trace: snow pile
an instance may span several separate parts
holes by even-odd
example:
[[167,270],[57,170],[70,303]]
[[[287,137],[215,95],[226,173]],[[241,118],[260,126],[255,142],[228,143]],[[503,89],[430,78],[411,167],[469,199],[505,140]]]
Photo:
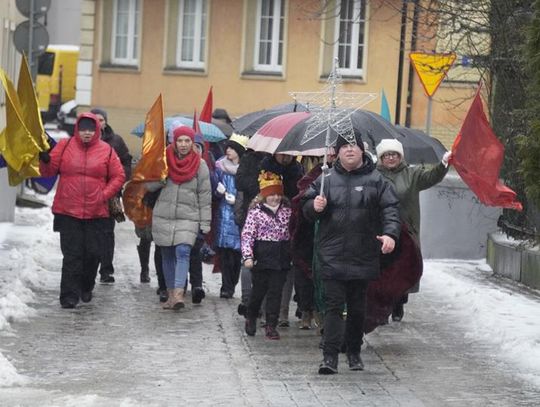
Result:
[[16,370],[10,362],[0,353],[0,387],[7,387],[15,385],[19,385],[24,384],[28,382],[28,378],[25,377],[17,373]]
[[478,276],[492,271],[484,262],[426,261],[422,281],[422,286],[443,296],[448,306],[447,312],[452,312],[464,322],[467,332],[467,338],[492,344],[500,348],[499,355],[508,362],[516,365],[522,372],[523,377],[540,385],[540,318],[538,318],[539,306],[538,298],[510,290],[500,285],[485,280],[478,284]]

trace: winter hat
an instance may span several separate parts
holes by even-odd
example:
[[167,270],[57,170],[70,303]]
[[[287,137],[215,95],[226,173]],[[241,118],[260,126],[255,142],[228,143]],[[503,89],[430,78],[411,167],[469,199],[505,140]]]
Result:
[[80,118],[77,124],[78,131],[87,130],[95,131],[96,129],[96,121],[93,117],[85,116]]
[[105,119],[105,122],[108,122],[108,118],[107,113],[104,109],[100,108],[92,108],[90,112],[97,115],[99,114],[100,115]]
[[240,158],[241,158],[244,153],[245,153],[247,144],[249,139],[247,136],[240,135],[235,133],[233,133],[228,140],[226,144],[226,148],[229,147],[236,151],[236,152]]
[[387,152],[396,152],[400,155],[403,160],[404,158],[404,152],[402,144],[396,139],[384,139],[377,145],[376,150],[377,156],[380,160],[383,154]]
[[356,130],[354,130],[354,135],[343,135],[345,136],[338,135],[337,141],[336,142],[335,149],[336,153],[339,153],[340,148],[345,145],[347,144],[356,145],[364,152],[365,151],[363,142],[361,136],[360,132]]
[[173,142],[177,142],[175,141],[181,136],[188,136],[193,142],[195,139],[195,133],[193,129],[187,126],[180,126],[173,129]]
[[226,110],[221,108],[216,108],[212,114],[212,118],[222,120],[229,124],[232,122],[232,121]]
[[267,197],[275,194],[280,195],[284,194],[283,184],[281,176],[271,172],[265,171],[261,171],[258,178],[260,191],[259,194],[263,197]]

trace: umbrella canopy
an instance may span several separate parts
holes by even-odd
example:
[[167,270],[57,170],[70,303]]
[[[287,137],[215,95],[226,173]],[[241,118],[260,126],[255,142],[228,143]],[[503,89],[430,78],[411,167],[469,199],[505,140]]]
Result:
[[[217,126],[213,124],[200,121],[198,122],[203,138],[209,142],[218,142],[226,139],[226,137],[222,130]],[[170,130],[182,125],[193,128],[193,119],[181,116],[172,116],[164,118],[164,128],[168,134]],[[144,133],[144,123],[141,123],[131,131],[131,133],[141,138]]]
[[310,113],[304,112],[298,112],[294,113],[286,113],[272,119],[260,128],[248,141],[247,147],[256,151],[263,151],[273,154],[282,141],[285,136],[290,133],[291,129],[299,123],[304,121],[310,117]]
[[[361,133],[363,141],[367,143],[370,151],[374,153],[376,147],[382,139],[396,138],[403,144],[405,156],[408,164],[438,163],[446,150],[439,141],[428,136],[420,131],[395,126],[376,113],[363,110],[356,110],[350,117],[354,130]],[[270,147],[258,147],[254,150],[293,155],[316,156],[323,156],[326,151],[326,131],[323,130],[313,138],[302,144],[302,140],[308,126],[309,113],[302,116],[297,112],[297,116],[283,115],[273,119],[260,129],[258,133],[266,133],[268,128],[272,127],[272,138],[282,138],[273,151],[269,151]],[[333,144],[339,135],[332,128],[330,138]],[[291,127],[291,117],[298,118]]]
[[405,160],[410,163],[432,163],[432,164],[440,162],[445,152],[447,151],[443,144],[437,139],[429,136],[421,130],[408,128],[399,126],[395,126],[402,138],[398,139],[404,146],[404,150]]
[[279,105],[266,109],[245,114],[234,120],[233,119],[232,126],[236,133],[250,137],[256,133],[262,126],[272,119],[278,116],[289,113],[300,112],[305,112],[309,110],[305,105],[297,103],[289,103],[280,105]]

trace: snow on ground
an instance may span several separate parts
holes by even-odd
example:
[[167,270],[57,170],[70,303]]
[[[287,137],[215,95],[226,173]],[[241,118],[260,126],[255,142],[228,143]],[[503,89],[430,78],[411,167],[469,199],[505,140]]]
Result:
[[499,356],[508,362],[517,366],[523,372],[522,377],[540,386],[540,321],[538,317],[540,310],[539,292],[529,295],[515,291],[513,284],[510,289],[504,284],[498,284],[485,279],[492,275],[492,269],[484,262],[461,262],[453,260],[445,261],[426,261],[422,281],[422,285],[446,297],[448,306],[446,311],[456,314],[465,325],[468,338],[477,341],[482,341],[495,345],[500,349]]
[[[539,293],[528,294],[529,290],[515,290],[511,284],[497,284],[490,279],[491,270],[484,261],[474,262],[447,260],[443,261],[426,261],[422,283],[425,288],[444,296],[447,310],[458,316],[466,328],[468,338],[494,345],[500,349],[500,357],[512,364],[518,366],[524,377],[540,386],[540,320],[538,316],[540,309]],[[36,299],[32,288],[39,287],[58,290],[58,270],[53,270],[52,264],[58,264],[61,257],[58,234],[52,232],[52,216],[49,208],[37,209],[17,208],[15,224],[0,223],[0,334],[13,335],[11,324],[26,320],[34,315],[32,304]],[[17,373],[14,367],[0,352],[0,386],[24,385],[28,380]],[[83,404],[91,400],[79,400]]]

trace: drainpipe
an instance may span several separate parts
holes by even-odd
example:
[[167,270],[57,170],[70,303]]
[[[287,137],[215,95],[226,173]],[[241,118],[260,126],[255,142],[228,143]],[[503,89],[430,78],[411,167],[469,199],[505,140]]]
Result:
[[[412,94],[414,79],[414,70],[409,67],[409,76],[408,74],[407,92],[406,113],[405,120],[405,127],[410,127],[411,123],[412,107]],[[411,52],[416,51],[417,41],[418,26],[419,12],[419,4],[418,0],[413,0],[414,6],[411,39]]]
[[399,57],[398,64],[397,89],[396,97],[395,116],[395,124],[400,124],[401,105],[403,74],[405,44],[405,42],[407,19],[408,0],[402,0],[400,39]]

